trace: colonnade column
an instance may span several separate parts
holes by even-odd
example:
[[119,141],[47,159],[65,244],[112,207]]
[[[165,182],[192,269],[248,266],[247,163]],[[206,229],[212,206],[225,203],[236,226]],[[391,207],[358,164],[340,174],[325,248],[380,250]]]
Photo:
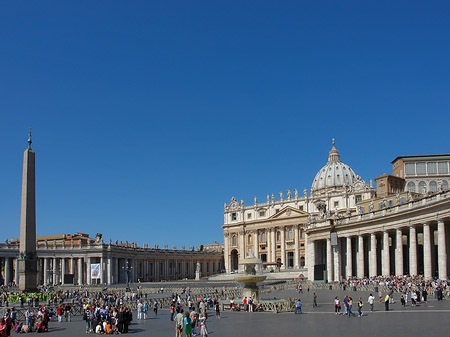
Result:
[[111,256],[109,256],[106,258],[107,274],[107,283],[108,285],[112,284],[112,265]]
[[[19,284],[19,275],[18,271],[19,267],[18,258],[17,256],[14,260],[15,265],[14,270],[14,282],[17,287]],[[39,284],[39,280],[38,278],[38,282]]]
[[78,283],[79,285],[83,284],[83,260],[80,256],[78,259]]
[[425,223],[427,224],[423,224],[423,239],[424,261],[424,277],[427,281],[428,280],[432,278],[432,272],[431,251],[431,241],[430,228],[429,224]]
[[43,280],[43,285],[48,285],[48,278],[49,264],[49,260],[48,258],[44,258],[44,263]]
[[58,264],[57,258],[53,258],[53,278],[52,282],[54,286],[55,285],[58,283],[58,268],[57,264]]
[[352,277],[352,242],[351,237],[347,237],[346,240],[346,276],[347,280],[348,278]]
[[390,263],[389,244],[389,234],[387,231],[383,231],[383,241],[382,260],[382,273],[385,277],[390,275]]
[[402,230],[400,229],[396,229],[396,240],[395,261],[395,271],[397,276],[399,276],[403,275],[403,247]]
[[418,274],[417,267],[417,242],[416,231],[415,227],[411,226],[410,228],[409,243],[409,274],[413,276],[417,275]]
[[[294,255],[294,268],[297,269],[300,267],[299,262],[299,230],[298,225],[294,225],[293,227],[294,233],[294,246],[295,250]],[[305,243],[305,247],[307,247],[306,242]],[[307,250],[306,248],[305,251]]]
[[281,269],[286,269],[286,250],[285,229],[284,227],[281,227],[280,231],[281,251],[281,262],[282,264]]
[[4,284],[7,286],[11,280],[11,261],[10,257],[6,257],[5,260],[5,277]]
[[370,246],[369,273],[369,277],[376,277],[377,275],[377,251],[376,253],[377,245],[376,237],[375,233],[371,233],[370,238]]
[[92,284],[91,273],[91,257],[87,257],[87,266],[86,270],[87,268],[86,275],[87,273],[86,277],[87,276],[86,280],[88,285],[91,285]]
[[363,237],[362,235],[358,235],[358,243],[357,262],[357,277],[360,278],[364,278],[364,242]]
[[332,249],[331,242],[330,238],[327,238],[326,240],[327,264],[327,281],[330,282],[334,279],[333,276],[333,266]]
[[103,257],[100,257],[100,283],[103,284],[104,282],[104,261]]
[[270,230],[266,230],[265,233],[266,237],[267,253],[267,262],[272,262],[271,247],[271,232]]
[[439,279],[444,280],[448,279],[447,278],[447,258],[446,247],[445,226],[443,220],[438,220],[438,267]]
[[113,283],[117,284],[118,282],[119,284],[119,259],[116,257],[114,257],[114,278]]
[[66,260],[65,258],[61,258],[61,272],[60,270],[61,284],[65,285],[63,284],[65,284],[64,279],[64,275],[66,271]]

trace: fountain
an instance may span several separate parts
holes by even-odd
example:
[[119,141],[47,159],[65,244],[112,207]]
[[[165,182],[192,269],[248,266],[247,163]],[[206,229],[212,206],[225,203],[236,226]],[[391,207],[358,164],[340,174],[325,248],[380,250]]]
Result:
[[257,285],[257,283],[264,281],[266,278],[266,276],[256,275],[256,266],[262,262],[259,260],[250,253],[250,255],[243,259],[239,263],[245,267],[245,275],[239,275],[235,277],[235,280],[243,285],[243,297],[251,298],[255,301],[259,301],[259,291]]

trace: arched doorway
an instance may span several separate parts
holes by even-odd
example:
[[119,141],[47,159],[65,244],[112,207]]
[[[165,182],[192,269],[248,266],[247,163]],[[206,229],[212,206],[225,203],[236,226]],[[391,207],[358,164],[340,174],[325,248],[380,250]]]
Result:
[[239,259],[237,250],[235,249],[231,251],[231,271],[238,270],[238,263]]

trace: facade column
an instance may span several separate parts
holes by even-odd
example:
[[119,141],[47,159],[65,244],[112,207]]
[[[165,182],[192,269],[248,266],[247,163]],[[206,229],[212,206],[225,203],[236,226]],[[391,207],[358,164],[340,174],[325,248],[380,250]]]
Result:
[[426,223],[427,224],[423,224],[423,239],[424,261],[424,276],[425,280],[428,280],[432,278],[432,273],[431,252],[431,240],[430,229],[430,225]]
[[347,237],[346,240],[346,277],[348,280],[351,276],[352,278],[352,269],[353,271],[352,262],[352,241],[351,237]]
[[106,277],[107,281],[106,281],[108,285],[112,284],[112,265],[111,256],[108,256],[106,259]]
[[340,282],[341,280],[341,247],[340,240],[339,238],[336,246],[335,246],[333,250],[334,270],[334,281],[336,282]]
[[360,278],[364,278],[364,240],[362,235],[358,235],[358,243],[357,262],[357,277]]
[[[294,235],[294,246],[295,250],[294,255],[294,267],[295,269],[299,269],[300,268],[299,261],[299,230],[298,225],[294,225],[293,227]],[[307,243],[305,241],[305,247],[307,247]],[[305,251],[307,250],[306,248]]]
[[281,227],[280,230],[281,252],[281,262],[282,264],[281,269],[286,269],[286,248],[285,231],[285,227]]
[[444,280],[448,279],[447,278],[447,260],[446,245],[445,228],[445,224],[443,220],[438,220],[438,267],[439,279]]
[[308,253],[307,268],[308,266],[308,280],[310,281],[314,281],[314,277],[315,257],[315,242],[311,240],[308,240],[308,243],[307,250],[309,250]]
[[258,260],[259,258],[259,237],[258,230],[255,230],[254,233],[254,255]]
[[12,273],[11,262],[11,258],[9,257],[5,257],[5,276],[4,285],[7,286],[11,281]]
[[245,247],[245,233],[243,230],[239,232],[239,259],[244,259],[247,255],[247,253]]
[[396,240],[395,261],[395,271],[397,276],[402,276],[403,274],[403,247],[402,230],[400,229],[396,229]]
[[275,230],[276,229],[272,228],[270,233],[271,235],[271,261],[269,262],[276,262],[276,242],[275,237],[276,235]]
[[411,276],[415,276],[418,274],[417,267],[417,241],[416,230],[414,226],[410,226],[409,244],[409,273]]
[[332,249],[331,242],[330,238],[327,238],[326,241],[327,262],[327,281],[330,282],[334,279],[333,276],[333,270],[334,264],[333,266]]
[[[14,260],[14,282],[17,287],[19,284],[19,271],[18,273],[19,267],[19,261],[17,256]],[[38,278],[38,282],[39,284],[39,280]]]
[[81,285],[83,284],[83,260],[80,256],[78,259],[78,284]]
[[48,280],[49,264],[49,260],[48,258],[44,258],[44,262],[43,281],[43,285],[48,285]]
[[224,257],[225,267],[226,273],[230,273],[230,260],[229,241],[229,233],[224,233]]
[[369,277],[376,277],[377,275],[377,250],[376,252],[377,246],[377,242],[375,233],[371,233],[370,238],[370,250],[369,269]]
[[64,279],[64,275],[66,271],[66,260],[63,256],[63,258],[61,258],[61,272],[60,270],[61,284],[65,285],[63,284],[65,284]]

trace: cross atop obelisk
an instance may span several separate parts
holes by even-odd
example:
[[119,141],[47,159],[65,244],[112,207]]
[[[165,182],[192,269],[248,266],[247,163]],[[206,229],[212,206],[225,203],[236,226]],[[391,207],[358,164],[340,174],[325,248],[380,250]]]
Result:
[[36,221],[35,198],[35,153],[31,148],[31,125],[29,129],[28,148],[24,151],[22,189],[21,206],[20,239],[19,256],[19,290],[27,292],[35,291],[37,288],[37,267],[36,244]]

